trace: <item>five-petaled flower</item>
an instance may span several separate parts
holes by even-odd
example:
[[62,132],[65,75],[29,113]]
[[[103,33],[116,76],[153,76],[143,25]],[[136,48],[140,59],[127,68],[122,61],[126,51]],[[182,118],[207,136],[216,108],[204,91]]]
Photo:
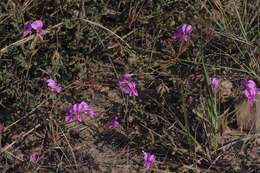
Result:
[[178,40],[182,40],[186,42],[188,42],[190,39],[190,35],[192,31],[192,26],[188,24],[184,24],[186,23],[183,24],[177,28],[177,30],[173,33],[172,38],[174,41]]
[[129,74],[127,73],[125,74],[119,78],[119,80],[117,82],[118,86],[120,87],[122,91],[130,96],[138,96],[138,93],[136,88],[136,84],[133,80],[131,76],[134,74]]
[[119,126],[118,117],[113,117],[109,122],[107,126],[108,126],[109,129],[113,129],[118,127]]
[[144,168],[146,171],[149,170],[153,163],[155,162],[156,158],[154,154],[148,153],[144,151],[142,151],[144,158]]
[[30,161],[35,164],[36,162],[37,164],[38,159],[38,155],[35,153],[31,153],[30,156]]
[[40,38],[42,39],[43,33],[44,35],[43,28],[43,22],[41,20],[37,20],[31,23],[28,21],[24,23],[24,29],[23,36],[25,37],[33,32],[31,31],[34,30],[36,31],[36,35]]
[[47,82],[48,86],[51,88],[52,92],[60,93],[59,92],[61,91],[61,87],[58,85],[60,84],[58,84],[52,79],[48,79]]
[[82,115],[86,115],[90,117],[90,118],[94,118],[94,112],[93,110],[86,102],[82,101],[81,103],[72,105],[69,107],[65,116],[65,120],[69,122],[76,120],[80,122],[82,122],[83,121],[82,116]]
[[218,79],[216,78],[210,78],[210,83],[212,91],[215,92],[217,88],[218,84]]
[[248,103],[250,103],[248,104],[252,106],[254,103],[256,94],[259,92],[260,92],[259,87],[258,89],[254,81],[252,80],[243,80],[241,83],[241,89],[244,90],[244,95],[246,96],[247,100]]

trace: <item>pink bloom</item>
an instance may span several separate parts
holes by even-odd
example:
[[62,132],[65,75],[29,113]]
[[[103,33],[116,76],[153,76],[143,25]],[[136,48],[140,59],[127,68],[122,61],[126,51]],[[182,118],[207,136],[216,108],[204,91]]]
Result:
[[52,79],[48,79],[47,82],[49,87],[51,88],[52,92],[60,93],[59,92],[61,91],[61,87],[58,85],[60,84],[58,84]]
[[41,38],[42,38],[43,34],[43,22],[41,20],[37,20],[31,23],[27,21],[26,23],[25,21],[24,28],[23,36],[25,37],[32,33],[32,29],[36,31],[36,35]]
[[144,156],[144,167],[146,171],[149,170],[152,165],[155,161],[156,159],[155,155],[154,155],[150,153],[148,153],[144,151],[142,151],[142,152]]
[[118,117],[114,117],[109,121],[108,126],[108,128],[113,129],[118,127],[119,126]]
[[65,116],[65,120],[69,122],[76,120],[80,122],[84,121],[82,120],[82,116],[83,114],[88,116],[92,118],[94,118],[94,112],[93,110],[86,102],[82,101],[81,103],[72,105],[69,107]]
[[38,155],[36,153],[32,153],[30,156],[30,161],[35,164],[36,162],[37,164],[38,159]]
[[120,87],[122,91],[130,96],[138,96],[138,92],[137,91],[135,82],[133,81],[131,77],[133,75],[131,74],[125,73],[127,74],[125,74],[119,78],[119,80],[117,82],[118,86]]
[[210,84],[213,92],[214,91],[217,89],[218,82],[218,79],[216,78],[210,78]]
[[37,20],[35,21],[32,23],[31,22],[31,27],[36,31],[37,37],[38,35],[41,39],[43,35],[43,22],[41,20]]
[[28,21],[24,23],[24,28],[23,37],[25,37],[30,34],[31,34],[32,30],[32,25],[31,27],[30,21],[29,23]]
[[192,31],[192,26],[188,24],[184,24],[186,23],[183,24],[177,28],[176,32],[174,33],[173,34],[172,39],[175,40],[185,40],[183,41],[188,42],[190,39],[190,35]]
[[241,89],[244,90],[244,95],[246,96],[248,103],[252,106],[255,100],[255,98],[256,94],[260,91],[259,90],[256,85],[254,81],[252,80],[243,80],[241,84]]

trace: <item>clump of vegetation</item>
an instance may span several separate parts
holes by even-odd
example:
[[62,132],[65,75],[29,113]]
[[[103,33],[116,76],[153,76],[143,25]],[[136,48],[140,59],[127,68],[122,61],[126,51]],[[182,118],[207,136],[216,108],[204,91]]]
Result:
[[259,38],[259,4],[252,0],[242,1],[237,0],[217,1],[194,1],[190,0],[176,1],[165,0],[159,1],[150,0],[102,1],[68,0],[58,1],[27,0],[21,1],[3,0],[0,4],[0,150],[0,172],[157,172],[258,172],[260,157],[258,150],[259,144],[260,111],[259,106],[260,91],[259,86],[260,77]]

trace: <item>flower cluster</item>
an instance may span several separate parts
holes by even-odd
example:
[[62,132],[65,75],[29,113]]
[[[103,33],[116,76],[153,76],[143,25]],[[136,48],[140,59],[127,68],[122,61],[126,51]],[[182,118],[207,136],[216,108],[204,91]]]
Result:
[[144,151],[142,151],[144,158],[144,167],[147,172],[148,168],[149,170],[150,168],[155,161],[156,159],[155,155],[154,155],[150,153],[148,153]]
[[129,95],[130,96],[138,96],[138,93],[136,88],[136,84],[132,79],[132,75],[134,74],[130,74],[126,73],[127,74],[122,75],[117,82],[118,85],[124,93]]
[[42,38],[43,34],[44,34],[43,29],[43,22],[41,20],[37,20],[31,23],[28,21],[24,23],[24,29],[23,36],[25,37],[31,34],[33,29],[34,30],[36,31],[36,35],[41,38]]
[[59,93],[60,93],[61,89],[62,88],[58,85],[60,84],[58,84],[52,79],[48,79],[47,82],[48,86],[50,87],[52,92]]
[[252,106],[255,100],[255,97],[258,92],[260,92],[260,91],[259,87],[258,89],[254,81],[252,80],[243,80],[241,83],[241,88],[244,92],[245,97],[246,95],[247,101],[249,104],[250,105]]
[[192,31],[192,26],[188,24],[184,24],[186,23],[183,24],[177,28],[177,30],[173,33],[172,38],[174,40],[179,40],[187,42],[189,42],[190,38],[190,35]]
[[[252,80],[243,80],[241,83],[241,87],[240,85],[241,91],[242,89],[247,100],[248,104],[252,106],[254,104],[256,95],[260,92],[260,90],[258,87],[257,89],[256,83]],[[219,80],[216,78],[210,78],[210,83],[212,91],[215,92],[218,86]]]
[[65,120],[68,122],[70,122],[76,120],[80,122],[82,122],[83,121],[82,116],[85,115],[91,117],[89,118],[94,118],[94,112],[93,110],[86,102],[82,101],[82,102],[78,104],[74,104],[69,107],[65,116]]

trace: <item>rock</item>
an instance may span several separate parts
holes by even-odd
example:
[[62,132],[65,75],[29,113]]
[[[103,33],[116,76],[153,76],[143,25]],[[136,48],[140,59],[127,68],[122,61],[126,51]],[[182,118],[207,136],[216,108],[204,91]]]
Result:
[[233,86],[232,82],[231,82],[228,80],[224,79],[220,79],[219,82],[218,91],[221,103],[226,102],[227,102],[228,99],[233,96]]

